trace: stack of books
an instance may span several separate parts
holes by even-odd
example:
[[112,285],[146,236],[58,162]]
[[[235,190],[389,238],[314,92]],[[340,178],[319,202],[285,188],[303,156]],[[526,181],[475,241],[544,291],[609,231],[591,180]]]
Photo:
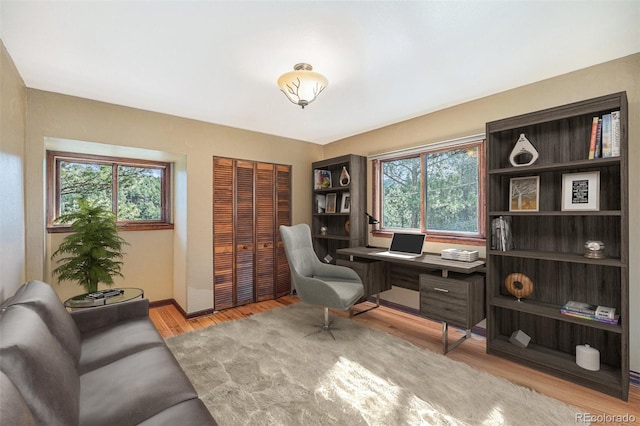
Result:
[[463,261],[470,262],[478,260],[479,255],[477,251],[471,251],[456,249],[450,248],[452,249],[446,249],[441,251],[441,258],[445,259]]
[[593,305],[581,302],[569,301],[561,308],[561,314],[601,322],[614,325],[617,325],[619,321],[619,314],[616,314],[616,309],[610,307]]
[[612,111],[612,113],[604,114],[600,117],[593,117],[592,128],[589,151],[589,159],[615,157],[620,156],[620,111]]

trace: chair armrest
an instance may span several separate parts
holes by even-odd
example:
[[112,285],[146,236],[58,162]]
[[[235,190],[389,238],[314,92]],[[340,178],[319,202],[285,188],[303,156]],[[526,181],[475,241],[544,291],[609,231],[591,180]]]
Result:
[[359,275],[352,269],[348,267],[338,265],[318,263],[314,268],[313,275],[324,278],[330,278],[340,280],[345,280],[352,281],[361,282]]
[[137,299],[130,301],[109,305],[92,308],[88,308],[71,312],[71,315],[81,333],[84,334],[93,330],[127,320],[131,319],[148,317],[149,313],[149,299]]

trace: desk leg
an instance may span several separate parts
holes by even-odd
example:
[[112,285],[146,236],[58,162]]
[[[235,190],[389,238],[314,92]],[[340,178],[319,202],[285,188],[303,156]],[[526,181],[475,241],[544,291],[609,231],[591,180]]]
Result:
[[471,329],[466,329],[466,334],[449,346],[448,343],[448,326],[447,322],[442,322],[442,333],[443,353],[445,354],[452,350],[460,344],[467,339],[471,337]]
[[377,293],[376,296],[376,305],[367,309],[358,312],[354,312],[350,317],[360,315],[370,311],[379,307],[380,307],[380,300],[379,293]]

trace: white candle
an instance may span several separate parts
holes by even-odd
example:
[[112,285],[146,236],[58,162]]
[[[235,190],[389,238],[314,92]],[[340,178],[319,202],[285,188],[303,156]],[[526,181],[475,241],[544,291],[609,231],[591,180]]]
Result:
[[585,369],[593,371],[598,371],[600,368],[600,354],[598,350],[589,346],[588,343],[584,345],[576,345],[576,361],[577,365]]

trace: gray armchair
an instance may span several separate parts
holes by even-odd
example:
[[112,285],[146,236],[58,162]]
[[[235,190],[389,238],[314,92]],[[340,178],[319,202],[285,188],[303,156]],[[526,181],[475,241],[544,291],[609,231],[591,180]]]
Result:
[[322,263],[318,258],[313,248],[309,226],[304,223],[292,226],[280,226],[280,231],[291,272],[292,279],[298,296],[303,303],[324,307],[324,323],[318,332],[327,331],[335,339],[331,330],[329,319],[329,309],[349,310],[359,300],[364,296],[364,288],[361,280],[355,271],[346,267]]

